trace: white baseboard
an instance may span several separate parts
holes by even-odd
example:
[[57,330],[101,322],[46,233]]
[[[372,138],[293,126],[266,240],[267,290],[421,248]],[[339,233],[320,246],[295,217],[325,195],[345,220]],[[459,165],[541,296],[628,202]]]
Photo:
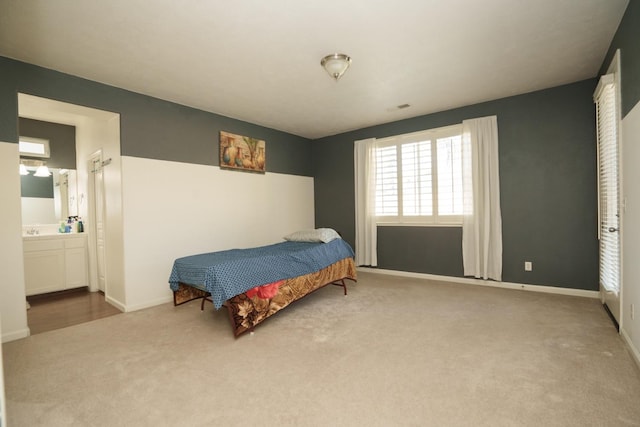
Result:
[[119,309],[120,311],[124,312],[128,311],[126,309],[126,306],[117,300],[109,296],[106,296],[105,294],[105,301]]
[[620,333],[628,348],[632,356],[639,368],[640,368],[640,352],[636,346],[635,346],[630,337],[624,329],[620,329]]
[[28,328],[2,334],[1,342],[3,343],[12,341],[24,338],[30,336],[30,329]]
[[599,292],[579,289],[568,288],[549,286],[525,284],[506,282],[499,282],[487,280],[436,275],[430,274],[409,272],[362,267],[357,267],[358,271],[368,272],[382,274],[431,280],[443,281],[459,283],[519,290],[548,293],[591,298],[600,298]]
[[173,302],[173,296],[171,295],[144,302],[139,304],[129,305],[124,304],[119,301],[107,296],[105,298],[106,301],[114,306],[123,312],[131,312],[143,309],[152,307],[170,302]]
[[147,301],[143,303],[131,305],[127,305],[124,311],[129,312],[140,310],[152,307],[170,302],[173,302],[173,295],[164,297],[158,298],[154,300]]

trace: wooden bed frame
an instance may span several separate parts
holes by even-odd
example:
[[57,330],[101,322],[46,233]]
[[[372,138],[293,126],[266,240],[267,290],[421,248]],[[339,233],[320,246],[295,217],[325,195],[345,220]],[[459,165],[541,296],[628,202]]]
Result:
[[[271,298],[263,299],[256,295],[249,298],[246,293],[239,294],[228,300],[223,304],[227,309],[234,336],[237,337],[247,331],[253,332],[254,328],[263,321],[290,304],[323,287],[329,285],[341,286],[344,290],[344,296],[348,295],[345,279],[357,281],[357,276],[355,264],[353,258],[345,258],[317,272],[289,279],[279,286],[277,294]],[[196,299],[202,299],[200,309],[204,310],[205,301],[212,301],[210,293],[198,286],[179,283],[179,289],[174,292],[174,307]]]

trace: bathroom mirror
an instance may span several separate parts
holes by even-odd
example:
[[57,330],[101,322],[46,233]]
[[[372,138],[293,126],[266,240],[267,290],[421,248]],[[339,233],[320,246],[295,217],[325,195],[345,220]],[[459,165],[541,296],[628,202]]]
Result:
[[34,170],[29,170],[29,175],[21,175],[22,225],[46,224],[58,224],[69,216],[78,216],[77,174],[76,170],[50,168],[50,177],[33,177]]

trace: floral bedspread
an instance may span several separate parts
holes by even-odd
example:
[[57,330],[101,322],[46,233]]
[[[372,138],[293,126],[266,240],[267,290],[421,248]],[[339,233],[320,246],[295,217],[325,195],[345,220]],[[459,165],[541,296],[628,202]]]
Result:
[[[233,331],[236,337],[253,328],[266,319],[295,301],[322,287],[336,282],[342,286],[341,279],[357,280],[357,274],[353,258],[345,258],[317,272],[269,284],[267,288],[261,290],[255,288],[227,300],[224,304],[228,311]],[[174,292],[174,303],[177,305],[193,299],[208,296],[208,292],[181,283],[178,290]]]

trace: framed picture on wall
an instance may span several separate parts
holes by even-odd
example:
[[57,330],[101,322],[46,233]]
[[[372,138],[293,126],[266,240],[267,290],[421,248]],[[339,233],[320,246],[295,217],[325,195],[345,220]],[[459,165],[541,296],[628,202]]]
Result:
[[219,153],[220,157],[219,162],[221,168],[232,169],[261,173],[265,173],[266,157],[266,145],[265,141],[254,138],[221,131],[219,143],[220,148]]

